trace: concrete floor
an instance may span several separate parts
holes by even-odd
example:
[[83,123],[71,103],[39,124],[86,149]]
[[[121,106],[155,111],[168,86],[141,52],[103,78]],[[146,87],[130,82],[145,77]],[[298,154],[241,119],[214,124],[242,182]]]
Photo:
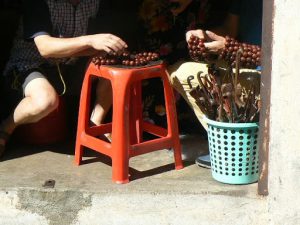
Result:
[[[231,224],[238,221],[237,217],[249,212],[248,216],[244,215],[244,220],[238,223],[243,224],[266,224],[265,209],[265,201],[256,195],[257,184],[243,185],[235,185],[223,184],[214,180],[209,169],[201,168],[194,164],[195,157],[208,151],[207,141],[199,135],[186,135],[181,137],[185,167],[181,170],[174,170],[173,156],[171,151],[163,150],[135,157],[130,160],[130,183],[121,185],[115,184],[111,181],[111,162],[109,158],[87,150],[84,158],[86,163],[78,167],[74,163],[74,141],[48,146],[27,146],[16,143],[9,148],[0,164],[0,224],[118,224]],[[55,180],[54,188],[43,187],[44,182],[49,179]],[[262,223],[256,223],[258,218]],[[231,216],[226,218],[226,213]]]

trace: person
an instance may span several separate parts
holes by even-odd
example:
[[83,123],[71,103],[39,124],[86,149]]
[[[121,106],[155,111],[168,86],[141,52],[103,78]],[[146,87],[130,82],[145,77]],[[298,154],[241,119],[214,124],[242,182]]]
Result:
[[[33,123],[38,121],[46,116],[58,106],[58,94],[63,92],[64,88],[57,87],[55,80],[62,80],[61,67],[75,67],[78,65],[84,65],[77,58],[81,56],[91,56],[95,54],[110,54],[124,51],[128,46],[124,40],[117,36],[106,32],[87,35],[89,20],[95,18],[101,9],[103,1],[93,0],[43,0],[26,0],[24,4],[23,16],[19,30],[14,42],[10,58],[4,71],[6,82],[11,88],[22,93],[23,97],[16,105],[8,117],[0,124],[0,156],[3,155],[8,138],[19,125],[29,123]],[[97,125],[101,123],[106,113],[105,109],[110,108],[104,104],[111,104],[111,102],[105,100],[110,98],[111,94],[106,82],[102,81],[97,84],[96,96],[96,101],[91,118],[91,122]],[[68,76],[70,81],[82,80],[84,73],[79,73],[76,77],[74,73]],[[73,87],[72,81],[69,87]]]
[[[163,0],[159,1],[153,0],[143,0],[140,5],[138,15],[140,23],[140,32],[143,37],[140,46],[145,50],[158,52],[167,65],[171,65],[181,59],[185,59],[189,57],[185,40],[185,34],[188,29],[204,28],[208,29],[215,26],[220,25],[220,21],[224,19],[228,1],[206,0]],[[144,119],[163,126],[166,125],[163,92],[160,79],[153,79],[143,83],[144,115]],[[192,127],[203,129],[195,123],[194,119],[190,114],[194,114],[176,92],[175,92],[178,106],[178,117],[180,121],[184,119],[184,123],[179,123],[181,133],[190,132]]]
[[[255,45],[261,45],[262,21],[262,0],[246,1],[248,0],[233,0],[226,19],[222,25],[211,30],[199,29],[192,29],[186,32],[186,41],[188,41],[192,35],[205,39],[205,47],[211,52],[218,52],[225,48],[225,35],[228,35],[242,42]],[[173,86],[185,99],[189,104],[195,113],[198,119],[204,128],[207,129],[207,125],[203,118],[204,114],[198,107],[193,99],[189,94],[190,88],[186,81],[188,76],[192,74],[196,76],[197,72],[202,71],[207,71],[207,64],[203,63],[179,61],[170,67],[171,79]],[[257,70],[249,70],[245,69],[241,71],[241,79],[246,83],[246,79],[250,77],[250,76],[255,78],[253,81],[259,89],[259,78],[260,72]],[[203,167],[210,168],[210,159],[209,154],[201,156],[196,159],[196,164]],[[193,87],[197,85],[197,83],[193,83]]]

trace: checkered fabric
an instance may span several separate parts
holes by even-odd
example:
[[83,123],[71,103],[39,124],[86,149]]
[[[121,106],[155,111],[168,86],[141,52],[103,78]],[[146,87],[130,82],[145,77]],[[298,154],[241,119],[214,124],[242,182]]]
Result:
[[[49,9],[53,28],[54,36],[59,37],[75,37],[87,34],[87,31],[89,18],[95,17],[97,13],[100,4],[100,0],[83,0],[75,7],[67,0],[42,0],[47,2]],[[46,59],[42,57],[39,53],[35,44],[33,41],[27,41],[23,39],[23,30],[22,21],[21,21],[11,52],[10,58],[8,62],[4,71],[4,75],[8,74],[14,69],[20,72],[23,72],[35,68],[37,68],[41,65],[47,63],[52,64],[56,63],[54,59]],[[59,62],[65,62],[69,59],[63,59]]]

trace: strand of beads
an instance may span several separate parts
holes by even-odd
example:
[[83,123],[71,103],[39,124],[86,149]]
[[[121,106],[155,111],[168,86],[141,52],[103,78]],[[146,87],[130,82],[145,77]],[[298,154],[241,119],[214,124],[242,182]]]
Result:
[[230,66],[235,66],[236,62],[236,55],[238,50],[241,48],[242,52],[240,60],[240,66],[244,68],[255,68],[261,64],[260,59],[261,61],[261,49],[260,47],[256,45],[252,45],[244,43],[240,43],[238,42],[234,39],[227,36],[226,37],[225,48],[220,54],[220,58],[221,58],[227,61],[232,65]]
[[127,66],[140,66],[148,64],[150,61],[154,61],[159,60],[159,54],[154,52],[143,52],[135,54],[130,54],[129,52],[125,52],[121,54],[114,54],[103,56],[96,56],[92,58],[92,62],[96,65],[98,66],[105,65],[116,65],[121,64]]
[[[229,63],[234,67],[236,63],[236,57],[238,49],[242,49],[242,54],[240,60],[240,66],[244,68],[255,68],[261,64],[260,59],[261,61],[261,51],[260,47],[256,45],[252,45],[244,43],[240,43],[234,39],[226,36],[225,49],[219,53],[219,59],[223,59]],[[208,51],[204,44],[205,40],[192,35],[188,42],[188,47],[190,56],[193,60],[198,62],[201,61],[205,61],[209,60],[211,55]]]
[[188,46],[190,57],[195,61],[204,61],[208,55],[207,53],[207,49],[206,49],[204,44],[205,40],[193,35],[192,35],[189,40],[188,42]]
[[159,55],[158,53],[150,52],[143,52],[141,53],[134,54],[128,59],[126,59],[122,60],[122,64],[128,66],[140,66],[148,64],[151,61],[155,61],[159,59]]

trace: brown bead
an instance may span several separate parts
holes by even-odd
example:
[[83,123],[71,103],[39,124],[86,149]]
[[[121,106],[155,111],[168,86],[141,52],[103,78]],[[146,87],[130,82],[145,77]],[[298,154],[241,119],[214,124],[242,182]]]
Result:
[[191,38],[188,42],[188,45],[191,46],[193,45],[193,40]]
[[206,50],[206,48],[205,47],[201,47],[199,50],[201,51],[199,52],[205,52]]
[[204,43],[202,42],[201,41],[198,45],[199,48],[201,48],[205,47]]
[[190,40],[194,40],[196,37],[197,36],[191,35]]

